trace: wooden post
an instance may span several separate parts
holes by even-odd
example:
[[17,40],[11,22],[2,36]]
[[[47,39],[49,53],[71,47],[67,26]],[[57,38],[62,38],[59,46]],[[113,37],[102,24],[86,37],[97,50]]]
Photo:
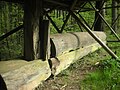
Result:
[[43,20],[42,25],[42,29],[44,29],[40,31],[40,59],[45,60],[50,57],[50,36],[49,38],[50,30],[50,24],[49,20]]
[[39,25],[40,11],[42,12],[42,7],[41,9],[42,5],[41,7],[42,3],[41,5],[42,1],[41,3],[42,0],[25,0],[24,9],[24,58],[27,60],[31,60],[38,59],[38,56],[39,52],[38,54],[39,40]]

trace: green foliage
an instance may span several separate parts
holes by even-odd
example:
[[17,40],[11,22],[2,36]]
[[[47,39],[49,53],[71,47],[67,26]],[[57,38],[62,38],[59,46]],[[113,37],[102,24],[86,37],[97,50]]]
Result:
[[[64,31],[63,31],[64,34],[65,32],[77,32],[77,31],[80,31],[78,24],[76,22],[70,15],[70,17],[64,29]],[[61,30],[62,26],[64,24],[63,16],[60,16],[60,17],[52,17],[52,19],[55,23],[57,27],[59,28],[59,30]],[[56,29],[54,27],[52,24],[50,25],[51,34],[54,34],[57,33]],[[50,15],[53,16],[53,15]],[[53,14],[53,13],[52,13]],[[67,15],[66,15],[67,16]]]
[[81,86],[82,90],[119,90],[120,86],[120,63],[118,62],[116,61],[118,60],[112,59],[108,60],[105,60],[100,62],[100,64],[96,66],[96,70],[93,72],[87,75],[85,79],[81,82],[82,84]]
[[95,16],[94,11],[89,11],[91,12],[87,11],[89,12],[82,12],[80,13],[90,26],[92,26],[93,22],[94,22],[94,18]]
[[[57,17],[52,17],[52,19],[55,23],[58,28],[61,29],[61,28],[63,24],[63,22],[62,17],[55,18]],[[53,25],[51,23],[50,26],[51,34],[53,34],[57,33],[57,32]]]
[[[80,82],[80,84],[81,90],[119,90],[120,86],[120,62],[117,61],[119,60],[113,59],[109,59],[111,58],[110,55],[105,56],[104,60],[102,57],[103,57],[104,53],[103,54],[99,52],[103,51],[103,49],[101,49],[94,54],[92,54],[88,55],[90,59],[92,59],[96,58],[97,61],[97,57],[95,56],[102,56],[101,58],[101,60],[98,65],[92,66],[96,69],[94,71],[88,74],[82,82]],[[119,57],[120,57],[120,52],[119,52],[120,50],[119,45],[120,47],[120,43],[112,42],[111,42],[107,44],[112,51],[116,53],[115,54]],[[110,35],[109,29],[108,31],[107,29],[106,33],[108,37],[106,38],[109,40],[116,40],[116,37],[114,35]]]
[[[19,4],[9,3],[1,1],[0,2],[0,18],[1,16],[0,21],[0,36],[1,36],[18,26],[22,24],[23,24],[23,13],[24,13],[22,5]],[[21,56],[23,52],[23,32],[22,30],[12,35],[6,39],[0,42],[0,53],[1,53],[0,57],[5,58],[3,59],[18,57],[16,56]],[[68,15],[68,12],[66,11],[61,12],[60,10],[59,14],[57,10],[56,10],[50,13],[49,14],[54,22],[55,22],[56,26],[61,30],[61,28],[65,20],[67,15]],[[70,32],[77,32],[83,30],[84,32],[84,30],[81,26],[81,25],[79,26],[74,19],[70,16],[70,17],[64,29],[63,33]],[[87,12],[79,12],[91,27],[94,21],[94,17],[95,17],[94,11],[91,11]],[[108,9],[104,12],[106,12],[105,18],[110,24],[111,22],[111,9]],[[52,24],[50,24],[50,28],[51,34],[57,33],[56,29],[54,28]],[[111,6],[111,4],[112,0],[109,0],[106,4],[107,7]],[[91,8],[90,4],[86,4],[85,7],[86,8]],[[93,1],[93,5],[95,5],[94,3]],[[118,27],[120,25],[119,23]],[[119,15],[119,12],[118,13]]]
[[[22,7],[21,5],[17,4],[9,3],[0,1],[0,18],[1,16],[0,21],[0,36],[1,36],[13,29],[18,26],[22,24],[23,22],[23,11],[21,7]],[[16,33],[1,41],[0,42],[0,58],[3,60],[15,58],[19,56],[20,57],[22,55],[23,51],[23,32],[22,30]]]

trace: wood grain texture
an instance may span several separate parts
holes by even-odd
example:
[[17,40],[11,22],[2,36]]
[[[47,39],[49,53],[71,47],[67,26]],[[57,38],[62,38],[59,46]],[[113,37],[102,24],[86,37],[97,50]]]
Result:
[[[47,61],[44,61],[44,62],[40,60],[34,60],[36,61],[27,62],[23,61],[19,61],[19,63],[24,62],[25,65],[21,65],[17,67],[20,67],[18,68],[15,67],[20,64],[17,63],[15,64],[11,62],[10,64],[10,61],[8,67],[6,65],[6,68],[8,68],[15,66],[13,67],[17,69],[14,69],[10,70],[10,69],[6,72],[5,73],[1,73],[2,76],[7,86],[8,90],[31,90],[41,83],[41,81],[45,80],[51,75],[51,71],[49,67],[49,65]],[[9,66],[10,65],[12,66]]]

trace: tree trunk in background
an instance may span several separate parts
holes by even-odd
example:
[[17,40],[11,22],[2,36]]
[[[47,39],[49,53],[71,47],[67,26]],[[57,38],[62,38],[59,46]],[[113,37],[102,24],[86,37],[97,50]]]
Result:
[[[120,8],[116,9],[119,11],[117,12],[119,16],[118,23],[118,27],[117,25],[118,29],[117,31],[119,32],[120,30],[119,31],[120,23]],[[120,2],[117,4],[120,5]]]
[[39,45],[39,29],[40,15],[41,7],[40,9],[41,5],[41,0],[25,0],[24,15],[24,58],[27,60],[31,60],[38,59],[38,55],[39,55],[38,51],[39,47],[38,49]]
[[[117,17],[117,8],[114,8],[115,6],[117,6],[117,2],[115,0],[112,0],[112,6],[113,8],[112,8],[112,25],[113,25],[113,29],[116,31],[117,31],[117,23],[114,24],[114,21],[116,20]],[[114,24],[114,25],[113,24]]]
[[[104,31],[104,24],[102,20],[98,14],[99,13],[95,12],[95,21],[97,18],[97,20],[94,27],[94,31]],[[96,1],[96,9],[100,10],[102,11],[100,12],[104,17],[104,10],[101,10],[102,6],[103,2],[104,1]]]

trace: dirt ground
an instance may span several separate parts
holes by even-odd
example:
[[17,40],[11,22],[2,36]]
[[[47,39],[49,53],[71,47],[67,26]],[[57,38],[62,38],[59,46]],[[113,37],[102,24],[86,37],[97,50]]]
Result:
[[99,63],[97,62],[104,59],[102,58],[105,58],[107,54],[105,54],[107,53],[103,51],[101,55],[101,51],[99,52],[98,50],[97,52],[90,54],[87,56],[77,61],[77,62],[73,64],[67,69],[62,72],[53,79],[51,78],[48,80],[47,80],[40,85],[39,86],[36,90],[82,90],[81,87],[81,82],[85,77],[87,74],[95,70],[95,68],[94,67],[96,63]]

